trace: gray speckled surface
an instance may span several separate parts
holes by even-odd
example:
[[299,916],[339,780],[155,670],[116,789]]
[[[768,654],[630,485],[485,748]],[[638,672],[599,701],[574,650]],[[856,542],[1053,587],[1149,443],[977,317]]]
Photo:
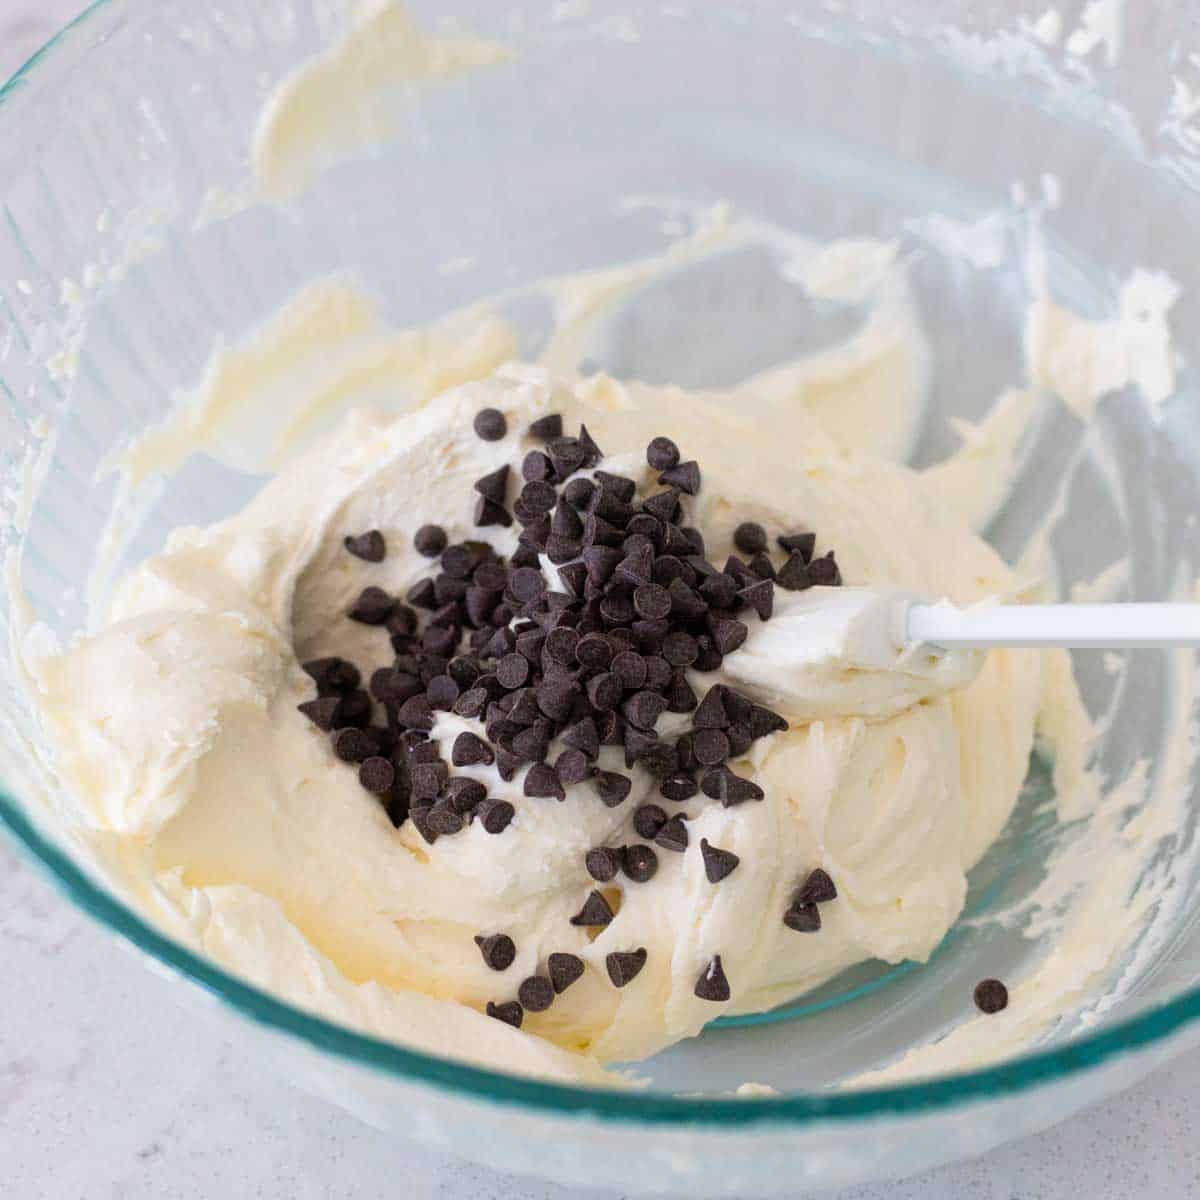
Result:
[[[0,843],[0,1196],[62,1200],[124,1200],[244,1196],[279,1198],[391,1197],[487,1200],[598,1200],[612,1193],[582,1193],[500,1174],[408,1148],[242,1061],[212,1025],[196,1023],[172,998],[168,984],[114,945]],[[1200,1055],[1191,1055],[1125,1095],[1049,1131],[987,1156],[905,1181],[842,1192],[829,1200],[1047,1200],[1077,1196],[1111,1198],[1147,1195],[1173,1200],[1200,1195]],[[0,79],[82,7],[80,0],[0,0]]]

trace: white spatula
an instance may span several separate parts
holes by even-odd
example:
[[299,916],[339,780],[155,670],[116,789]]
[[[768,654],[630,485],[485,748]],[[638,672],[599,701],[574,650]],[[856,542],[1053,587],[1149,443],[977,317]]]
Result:
[[902,630],[903,644],[898,649],[921,645],[949,650],[1007,647],[1042,647],[1118,649],[1135,648],[1200,647],[1200,603],[1135,603],[977,606],[963,610],[945,601],[935,604],[898,602],[903,610],[892,630]]

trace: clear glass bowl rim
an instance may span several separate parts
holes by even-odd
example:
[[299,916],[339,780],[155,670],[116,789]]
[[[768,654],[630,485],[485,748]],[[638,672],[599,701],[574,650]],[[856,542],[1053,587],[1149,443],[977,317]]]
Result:
[[[161,933],[90,879],[68,854],[39,831],[15,798],[0,783],[0,824],[68,899],[89,917],[250,1021],[301,1041],[315,1049],[408,1082],[433,1086],[476,1100],[505,1104],[552,1115],[585,1114],[610,1124],[743,1127],[862,1121],[895,1115],[915,1115],[1020,1092],[1094,1068],[1118,1056],[1160,1041],[1200,1019],[1200,985],[1164,1004],[1053,1049],[1023,1055],[993,1067],[898,1086],[831,1093],[732,1098],[684,1098],[658,1093],[574,1086],[503,1073],[428,1054],[359,1033],[302,1010],[234,976]],[[12,103],[47,63],[67,57],[73,35],[104,13],[128,8],[134,0],[96,0],[41,47],[0,88],[0,120],[13,120],[20,106]]]

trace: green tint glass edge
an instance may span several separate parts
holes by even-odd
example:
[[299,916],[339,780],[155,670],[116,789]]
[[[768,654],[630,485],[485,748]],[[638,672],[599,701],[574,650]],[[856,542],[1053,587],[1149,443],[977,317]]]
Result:
[[[721,1099],[688,1098],[571,1086],[504,1074],[429,1055],[362,1034],[307,1013],[235,977],[152,928],[142,918],[94,883],[66,853],[40,834],[14,797],[0,788],[0,823],[60,891],[91,917],[245,1017],[355,1063],[478,1099],[565,1115],[597,1117],[614,1123],[742,1126],[858,1120],[889,1114],[914,1114],[1019,1091],[1090,1068],[1161,1039],[1200,1019],[1200,988],[1195,988],[1157,1009],[1061,1047],[1020,1057],[998,1067],[896,1087],[823,1095]],[[121,0],[97,0],[32,55],[0,89],[0,112],[37,68],[64,46],[70,34]]]

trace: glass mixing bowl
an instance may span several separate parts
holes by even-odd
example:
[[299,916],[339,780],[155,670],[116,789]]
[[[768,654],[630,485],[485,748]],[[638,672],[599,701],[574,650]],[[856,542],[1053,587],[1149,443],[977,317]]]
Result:
[[[627,198],[680,197],[697,211],[716,202],[819,239],[849,235],[900,239],[933,353],[929,401],[909,458],[919,466],[940,459],[955,443],[946,418],[978,419],[1002,388],[1023,381],[1022,316],[1028,284],[1005,247],[983,270],[967,270],[929,236],[929,212],[965,223],[1009,202],[1015,184],[1040,197],[1049,289],[1084,315],[1112,313],[1119,283],[1136,266],[1169,271],[1183,291],[1170,316],[1177,345],[1195,341],[1200,260],[1184,253],[1200,223],[1188,18],[1180,7],[1146,2],[1126,14],[1123,46],[1076,4],[1047,19],[1018,5],[883,0],[531,4],[429,0],[411,5],[418,24],[455,20],[514,49],[512,62],[394,98],[399,118],[391,144],[335,165],[284,207],[241,204],[252,123],[271,86],[336,32],[346,6],[326,0],[101,0],[0,91],[0,451],[4,465],[3,538],[36,615],[62,637],[86,624],[87,578],[118,484],[97,469],[126,436],[162,415],[176,390],[195,382],[214,343],[236,339],[314,275],[354,268],[404,325],[548,275],[633,259],[665,244],[660,208]],[[1188,819],[1163,842],[1153,868],[1172,882],[1120,966],[1121,987],[1100,983],[1022,1055],[995,1066],[883,1088],[830,1088],[966,1018],[973,981],[992,973],[1018,979],[1037,941],[983,918],[1031,893],[1070,826],[1052,819],[1045,763],[1037,759],[1009,829],[972,875],[967,914],[926,967],[865,965],[783,1012],[729,1021],[646,1065],[643,1091],[603,1091],[555,1085],[431,1057],[330,1024],[263,993],[162,935],[75,855],[55,813],[67,807],[9,655],[0,666],[0,821],[73,901],[225,1023],[247,1048],[378,1127],[503,1168],[634,1191],[737,1195],[798,1191],[915,1171],[1050,1125],[1200,1041],[1199,936],[1186,899],[1196,884],[1195,827]],[[1049,545],[1062,591],[1129,554],[1127,598],[1153,599],[1196,574],[1200,403],[1185,363],[1173,395],[1156,405],[1120,397],[1086,427],[1062,404],[1042,426],[1014,499],[991,520],[988,538],[1015,557],[1064,477],[1067,495]],[[807,306],[768,261],[752,253],[723,255],[633,299],[594,348],[593,361],[618,375],[725,386],[852,326],[862,313]],[[1192,756],[1165,758],[1164,730],[1192,698],[1178,656],[1140,653],[1113,676],[1083,654],[1075,665],[1090,710],[1106,714],[1096,763],[1112,787],[1138,762],[1173,796],[1196,792]],[[218,519],[238,507],[261,481],[200,455],[155,488],[155,504],[111,555],[114,569],[157,549],[172,526]],[[539,313],[513,305],[530,347],[537,345]],[[774,1085],[780,1095],[734,1097],[748,1078]],[[0,616],[12,632],[21,600],[7,590]]]

